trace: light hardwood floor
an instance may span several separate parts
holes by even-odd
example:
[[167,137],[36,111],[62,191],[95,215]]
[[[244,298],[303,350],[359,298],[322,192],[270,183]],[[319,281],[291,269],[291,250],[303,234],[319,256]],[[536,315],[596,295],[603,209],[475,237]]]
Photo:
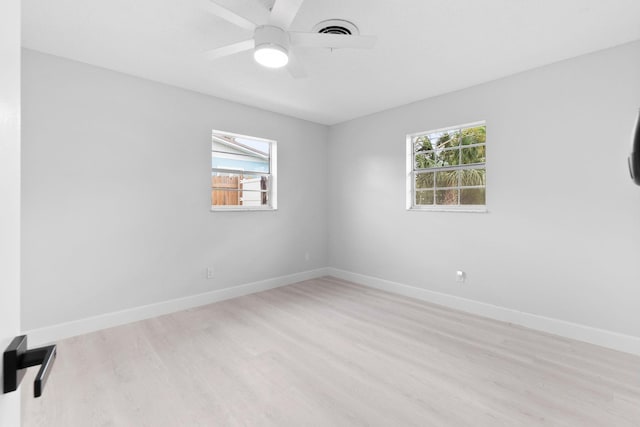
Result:
[[617,426],[640,426],[640,357],[517,327],[327,277],[60,341],[58,359],[42,399],[32,399],[32,371],[23,383],[23,426],[365,426]]

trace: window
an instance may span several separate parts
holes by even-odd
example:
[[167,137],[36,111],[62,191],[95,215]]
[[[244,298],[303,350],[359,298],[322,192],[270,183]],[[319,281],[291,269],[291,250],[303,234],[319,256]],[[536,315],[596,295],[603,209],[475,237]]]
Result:
[[211,210],[273,210],[277,208],[276,199],[276,141],[213,130],[212,137]]
[[407,136],[407,209],[428,210],[486,211],[486,126],[484,122],[475,123],[414,134]]

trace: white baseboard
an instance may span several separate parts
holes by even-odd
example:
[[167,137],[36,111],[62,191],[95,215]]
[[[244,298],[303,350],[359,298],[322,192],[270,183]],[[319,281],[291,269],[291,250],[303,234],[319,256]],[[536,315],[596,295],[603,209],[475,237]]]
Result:
[[482,316],[581,341],[633,354],[640,355],[640,337],[627,335],[548,317],[533,314],[411,286],[395,282],[334,268],[321,268],[212,291],[200,294],[100,315],[22,332],[29,336],[30,346],[37,346],[75,336],[208,304],[275,288],[302,281],[329,275],[377,289],[402,295]]
[[36,346],[91,332],[179,311],[275,288],[327,275],[326,268],[317,269],[245,284],[212,291],[195,295],[123,310],[41,328],[26,331],[22,333],[28,335],[30,346]]
[[627,335],[570,322],[515,310],[503,307],[419,288],[395,282],[334,268],[327,268],[327,274],[338,278],[381,290],[414,298],[489,318],[514,324],[568,338],[593,344],[633,354],[640,355],[640,337]]

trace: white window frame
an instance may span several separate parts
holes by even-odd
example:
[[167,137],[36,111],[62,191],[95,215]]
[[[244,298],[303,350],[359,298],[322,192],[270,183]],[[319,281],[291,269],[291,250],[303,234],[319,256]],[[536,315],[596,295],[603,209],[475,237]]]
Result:
[[[251,174],[269,176],[269,185],[267,191],[269,204],[264,206],[245,206],[239,205],[235,206],[227,205],[229,206],[211,205],[211,212],[238,211],[273,211],[277,210],[277,141],[269,139],[212,129],[212,133],[224,134],[236,138],[248,139],[265,142],[270,144],[269,164],[269,169],[270,173],[253,173]],[[215,168],[211,167],[211,171],[217,171],[223,173],[231,173],[235,174],[243,172],[238,170]]]
[[[432,168],[416,171],[414,157],[414,147],[413,140],[418,137],[434,133],[463,129],[481,126],[486,126],[486,121],[479,121],[469,123],[409,134],[406,137],[406,151],[407,155],[406,168],[406,209],[410,211],[425,211],[448,212],[470,212],[481,213],[488,212],[486,201],[484,205],[416,205],[415,200],[416,196],[415,181],[415,175],[417,172],[445,170],[447,168]],[[456,170],[472,169],[476,169],[479,164],[467,165],[469,166],[459,165],[455,166]],[[487,186],[485,176],[485,192]],[[486,158],[484,164],[486,171]],[[486,142],[485,144],[485,154],[486,152]]]

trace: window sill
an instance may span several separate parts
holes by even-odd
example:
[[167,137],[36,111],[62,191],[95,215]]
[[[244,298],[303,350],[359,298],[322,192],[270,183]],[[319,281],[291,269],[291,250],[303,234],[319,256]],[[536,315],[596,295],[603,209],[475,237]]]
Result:
[[431,212],[449,212],[472,213],[487,213],[489,212],[486,206],[467,206],[463,207],[429,206],[422,206],[420,207],[411,207],[406,210],[410,211]]
[[278,208],[270,207],[237,207],[211,207],[209,212],[236,212],[257,211],[276,211]]

